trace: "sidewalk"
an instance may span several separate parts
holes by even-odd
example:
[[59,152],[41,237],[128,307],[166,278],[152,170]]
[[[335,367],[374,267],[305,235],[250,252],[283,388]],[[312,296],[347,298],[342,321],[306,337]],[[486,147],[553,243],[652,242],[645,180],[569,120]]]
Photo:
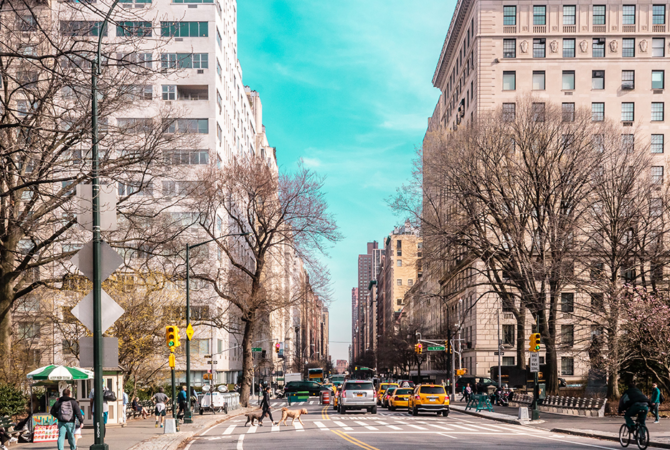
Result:
[[[561,433],[579,435],[609,440],[618,440],[619,429],[624,422],[623,416],[590,417],[578,416],[571,416],[540,412],[540,422],[525,422],[521,425],[539,428],[554,432]],[[473,410],[465,411],[466,402],[454,402],[451,407],[453,410],[508,423],[521,424],[518,420],[518,408],[495,406],[493,413],[484,410],[477,413]],[[648,416],[646,423],[651,436],[651,446],[670,448],[670,419],[661,418],[659,424],[653,424],[653,418]]]
[[[159,450],[176,449],[182,441],[220,422],[244,413],[249,409],[243,408],[231,411],[227,414],[220,414],[206,413],[202,415],[197,414],[193,415],[193,424],[180,424],[180,432],[172,434],[163,434],[163,428],[156,428],[153,416],[146,419],[130,419],[126,427],[112,426],[107,428],[105,440],[111,450]],[[12,444],[12,449],[31,450],[53,450],[57,447],[55,441],[45,443]],[[78,448],[87,448],[94,443],[93,427],[83,428],[82,437],[78,443]],[[66,440],[65,449],[70,448]]]

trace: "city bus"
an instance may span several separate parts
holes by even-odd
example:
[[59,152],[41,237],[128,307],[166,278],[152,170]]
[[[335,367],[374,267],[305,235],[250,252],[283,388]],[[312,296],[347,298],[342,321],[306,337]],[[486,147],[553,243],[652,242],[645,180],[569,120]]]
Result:
[[356,380],[372,380],[376,374],[375,370],[367,367],[357,366],[354,370],[349,379]]
[[312,382],[322,383],[324,380],[324,370],[321,368],[309,368],[308,371],[308,381],[314,381]]
[[345,375],[343,374],[333,374],[335,375],[331,375],[330,380],[332,384],[338,387],[342,385],[345,379]]

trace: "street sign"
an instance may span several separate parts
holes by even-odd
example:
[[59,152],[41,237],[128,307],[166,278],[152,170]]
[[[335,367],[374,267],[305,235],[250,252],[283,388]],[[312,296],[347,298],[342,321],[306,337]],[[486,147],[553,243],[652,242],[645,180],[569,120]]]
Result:
[[[100,231],[117,231],[116,203],[117,203],[115,184],[110,184],[106,186],[100,184]],[[79,184],[76,188],[76,204],[77,222],[88,231],[92,231],[92,185],[88,184]]]
[[[124,263],[123,258],[106,242],[102,241],[100,245],[101,253],[101,280],[104,281]],[[89,241],[88,243],[84,244],[80,250],[71,258],[70,262],[79,269],[85,277],[92,281],[94,276],[93,271],[93,241]]]
[[[101,317],[101,332],[104,333],[110,327],[124,314],[125,310],[119,305],[103,290],[101,292],[101,302],[102,306]],[[94,318],[93,309],[93,292],[91,292],[78,303],[70,312],[88,329],[93,333],[93,322]]]
[[429,346],[428,348],[427,346],[427,351],[445,351],[446,349],[446,347],[444,346]]
[[204,355],[204,358],[212,358],[212,355]]
[[530,372],[539,372],[540,363],[539,362],[539,354],[534,352],[530,354]]
[[[186,329],[186,333],[189,341],[192,340],[192,335],[193,337],[194,331],[192,325],[189,323]],[[210,355],[209,357],[211,357]]]
[[262,352],[262,348],[252,348],[252,352]]
[[213,365],[211,364],[215,365],[218,364],[218,361],[206,361],[207,366],[208,365]]
[[497,351],[493,353],[495,354],[493,355],[498,356],[498,355],[503,356],[504,354],[504,352],[499,352]]

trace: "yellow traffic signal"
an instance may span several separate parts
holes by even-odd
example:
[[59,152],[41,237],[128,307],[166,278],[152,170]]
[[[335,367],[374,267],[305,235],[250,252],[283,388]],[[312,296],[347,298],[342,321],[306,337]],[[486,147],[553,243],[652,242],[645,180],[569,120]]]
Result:
[[275,345],[275,353],[279,354],[280,348],[280,344],[278,341]]
[[168,347],[173,352],[175,348],[180,346],[179,335],[179,328],[176,326],[166,326],[166,343]]
[[175,357],[174,353],[171,353],[169,356],[169,365],[173,370],[175,367]]
[[423,347],[421,343],[419,343],[415,345],[415,352],[420,355],[421,354],[422,354]]
[[539,352],[540,350],[541,338],[541,334],[539,333],[532,333],[530,337],[530,346],[529,351],[532,352]]

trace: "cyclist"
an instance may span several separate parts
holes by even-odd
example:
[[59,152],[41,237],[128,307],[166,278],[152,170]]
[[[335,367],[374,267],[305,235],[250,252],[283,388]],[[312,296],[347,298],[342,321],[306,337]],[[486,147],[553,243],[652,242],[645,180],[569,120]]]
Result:
[[652,402],[636,387],[635,382],[631,382],[621,398],[618,409],[619,414],[625,411],[624,417],[629,430],[632,432],[635,426],[636,425],[631,418],[637,414],[637,419],[640,424],[645,425],[645,420]]

